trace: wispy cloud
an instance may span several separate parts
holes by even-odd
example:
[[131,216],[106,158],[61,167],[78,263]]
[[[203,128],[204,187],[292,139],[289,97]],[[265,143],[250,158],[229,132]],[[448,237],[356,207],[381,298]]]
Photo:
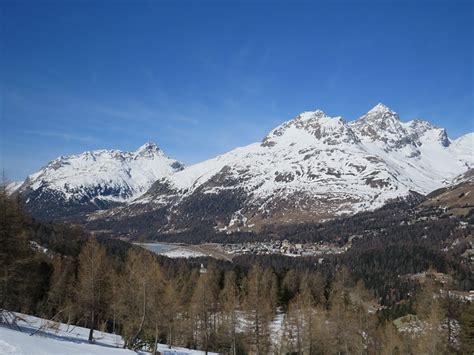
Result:
[[5,97],[5,104],[15,111],[27,112],[31,115],[40,116],[48,115],[48,122],[62,124],[66,122],[74,122],[79,118],[82,124],[88,123],[90,127],[114,129],[118,120],[151,127],[160,121],[169,121],[182,122],[195,125],[199,123],[197,118],[193,116],[193,104],[178,112],[175,106],[169,104],[166,99],[162,103],[160,99],[137,100],[132,98],[94,99],[77,95],[58,92],[52,88],[44,91],[40,94],[26,89],[9,90]]
[[31,130],[22,130],[21,133],[34,136],[38,136],[56,138],[66,141],[73,141],[87,143],[91,143],[99,141],[97,138],[91,136],[87,136],[68,133],[64,132],[56,131],[51,131]]

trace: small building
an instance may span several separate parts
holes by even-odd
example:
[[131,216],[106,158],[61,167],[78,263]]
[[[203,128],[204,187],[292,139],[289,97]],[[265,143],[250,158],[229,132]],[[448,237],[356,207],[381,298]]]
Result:
[[461,300],[470,302],[474,302],[474,290],[469,290],[471,291],[448,291],[457,298]]

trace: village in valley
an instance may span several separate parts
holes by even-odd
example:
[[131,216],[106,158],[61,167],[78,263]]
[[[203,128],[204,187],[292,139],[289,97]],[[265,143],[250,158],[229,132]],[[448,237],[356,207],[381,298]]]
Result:
[[223,252],[232,256],[242,255],[246,254],[261,255],[277,254],[296,257],[301,256],[317,256],[325,254],[340,254],[346,252],[351,246],[351,242],[355,236],[351,236],[346,244],[342,246],[338,246],[333,243],[322,242],[304,243],[294,243],[287,240],[274,240],[262,242],[252,242],[229,244],[217,244],[216,248]]

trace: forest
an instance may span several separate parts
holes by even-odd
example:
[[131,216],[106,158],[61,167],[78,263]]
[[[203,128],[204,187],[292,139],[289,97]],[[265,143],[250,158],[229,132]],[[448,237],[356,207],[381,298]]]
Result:
[[[25,214],[20,203],[1,192],[0,198],[0,309],[2,313],[16,311],[89,328],[91,343],[96,329],[123,335],[126,348],[154,350],[158,342],[227,354],[435,354],[443,353],[470,354],[474,348],[474,305],[456,296],[455,290],[469,290],[472,286],[472,265],[459,257],[468,247],[471,234],[472,215],[460,219],[447,217],[436,211],[420,211],[414,214],[404,204],[399,207],[401,215],[391,208],[328,223],[267,230],[268,235],[289,237],[296,234],[303,238],[345,238],[350,234],[364,234],[347,253],[325,257],[323,261],[311,257],[291,258],[277,255],[259,256],[241,256],[227,262],[207,258],[185,259],[171,259],[159,256],[126,242],[106,236],[94,236],[76,226],[40,222]],[[427,272],[421,281],[404,276]],[[412,321],[400,327],[402,320],[409,316]],[[440,273],[448,276],[440,281],[436,276]],[[407,215],[419,222],[408,223]],[[459,228],[460,222],[466,222],[466,227]]]

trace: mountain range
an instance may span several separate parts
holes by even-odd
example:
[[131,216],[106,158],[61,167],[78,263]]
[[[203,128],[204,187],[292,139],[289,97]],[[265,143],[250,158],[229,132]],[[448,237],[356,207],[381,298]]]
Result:
[[6,189],[11,193],[18,193],[24,201],[27,208],[34,216],[51,220],[61,219],[70,215],[87,213],[129,202],[147,191],[156,180],[170,175],[184,168],[182,164],[175,160],[168,158],[154,143],[147,143],[133,152],[124,152],[117,150],[103,150],[89,151],[78,155],[62,156],[50,162],[39,171],[27,177],[24,182],[10,184]]
[[9,185],[8,190],[21,198],[29,212],[39,218],[49,220],[66,220],[80,223],[93,230],[114,231],[128,235],[163,233],[178,233],[202,224],[223,232],[258,230],[269,224],[288,224],[320,221],[381,207],[390,200],[416,193],[425,195],[434,190],[448,186],[460,175],[474,167],[474,133],[469,133],[455,140],[449,138],[445,129],[419,119],[402,123],[398,114],[383,104],[378,104],[366,114],[350,123],[340,117],[330,117],[320,110],[305,112],[273,129],[259,142],[235,149],[227,153],[188,167],[168,157],[153,143],[146,144],[133,153],[114,150],[99,150],[55,159],[38,172],[29,176],[23,183]]

